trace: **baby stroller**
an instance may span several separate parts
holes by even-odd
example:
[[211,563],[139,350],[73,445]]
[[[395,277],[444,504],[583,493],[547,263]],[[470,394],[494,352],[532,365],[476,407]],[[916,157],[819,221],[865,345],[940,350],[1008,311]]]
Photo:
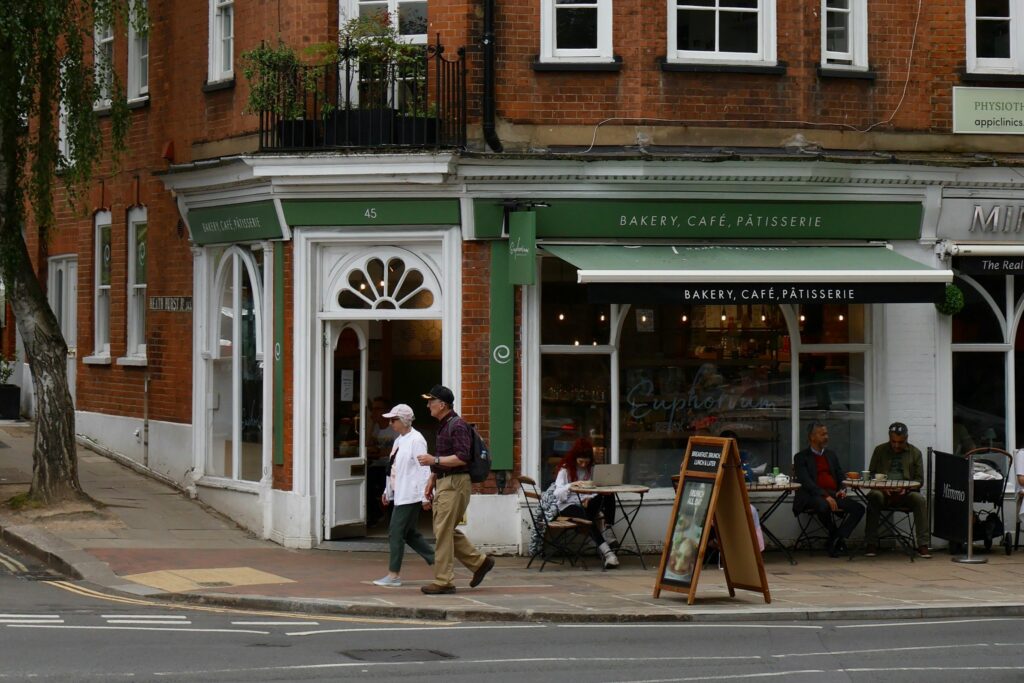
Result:
[[1008,531],[1004,521],[1004,506],[1005,484],[1009,475],[1013,470],[1013,456],[1007,451],[992,447],[982,447],[969,451],[966,455],[974,455],[974,497],[973,541],[983,541],[986,552],[990,551],[994,542],[1003,545],[1006,555],[1010,555],[1013,549],[1012,534]]

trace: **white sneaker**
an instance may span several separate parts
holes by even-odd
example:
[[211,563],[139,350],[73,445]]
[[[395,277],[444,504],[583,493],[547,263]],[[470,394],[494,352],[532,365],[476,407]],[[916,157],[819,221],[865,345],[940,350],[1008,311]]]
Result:
[[372,582],[374,585],[386,587],[399,587],[403,584],[400,578],[392,577],[389,574],[383,577]]
[[602,531],[602,535],[605,542],[613,549],[617,548],[619,544],[613,529],[609,526],[606,526]]

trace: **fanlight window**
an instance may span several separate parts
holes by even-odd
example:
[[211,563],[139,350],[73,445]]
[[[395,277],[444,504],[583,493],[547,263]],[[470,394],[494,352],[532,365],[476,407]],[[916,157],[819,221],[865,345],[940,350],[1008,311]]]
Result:
[[426,309],[434,306],[434,295],[427,283],[422,272],[415,268],[409,268],[401,258],[393,257],[382,258],[373,257],[350,269],[345,278],[345,283],[338,296],[338,304],[345,309]]

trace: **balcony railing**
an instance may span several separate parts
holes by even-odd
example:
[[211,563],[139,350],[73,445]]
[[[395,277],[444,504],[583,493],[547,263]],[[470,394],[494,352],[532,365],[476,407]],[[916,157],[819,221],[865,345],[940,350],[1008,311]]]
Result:
[[466,73],[464,48],[458,49],[454,57],[449,57],[439,39],[433,44],[423,46],[417,55],[397,63],[361,58],[351,46],[341,45],[338,62],[327,65],[285,65],[269,75],[275,103],[259,111],[259,147],[261,151],[289,151],[349,148],[386,148],[457,149],[466,147]]

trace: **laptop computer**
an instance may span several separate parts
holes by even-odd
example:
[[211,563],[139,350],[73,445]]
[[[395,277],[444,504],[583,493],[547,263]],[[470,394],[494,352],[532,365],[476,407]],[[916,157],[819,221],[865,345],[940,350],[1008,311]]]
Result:
[[597,464],[593,466],[593,479],[595,486],[609,486],[620,485],[623,483],[624,469],[624,464]]

